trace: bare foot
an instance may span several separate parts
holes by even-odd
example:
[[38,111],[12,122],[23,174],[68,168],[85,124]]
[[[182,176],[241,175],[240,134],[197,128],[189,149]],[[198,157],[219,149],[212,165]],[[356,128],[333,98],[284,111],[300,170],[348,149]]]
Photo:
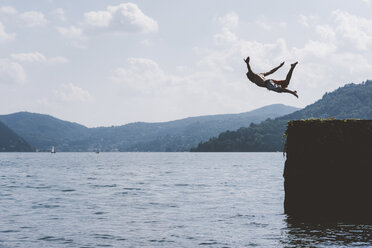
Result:
[[291,64],[291,67],[295,67],[298,63],[299,62],[294,62],[296,63]]
[[297,91],[294,91],[293,94],[295,96],[298,98]]
[[246,63],[248,64],[250,61],[250,57],[249,56],[244,60],[245,62]]

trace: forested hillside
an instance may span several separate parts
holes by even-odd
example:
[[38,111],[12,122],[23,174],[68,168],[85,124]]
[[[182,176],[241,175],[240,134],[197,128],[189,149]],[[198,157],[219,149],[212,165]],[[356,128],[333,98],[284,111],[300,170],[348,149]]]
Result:
[[146,123],[142,122],[132,123],[120,126],[88,128],[79,124],[60,120],[51,116],[33,113],[23,112],[0,116],[0,120],[13,129],[14,131],[39,150],[44,151],[49,151],[51,146],[55,146],[58,151],[93,151],[97,150],[104,151],[189,151],[191,147],[195,146],[200,142],[205,141],[214,136],[226,130],[235,130],[241,127],[246,127],[253,123],[258,123],[270,117],[276,117],[294,112],[297,108],[278,104],[266,106],[249,112],[237,114],[228,114],[193,117],[173,121],[154,123]]
[[200,152],[239,152],[248,151],[252,152],[257,151],[283,151],[283,143],[282,138],[286,128],[286,124],[289,120],[293,120],[313,118],[328,118],[345,119],[349,118],[364,119],[372,119],[372,81],[369,80],[360,84],[348,84],[330,93],[326,93],[321,99],[305,108],[284,116],[273,119],[268,119],[258,124],[252,124],[247,128],[241,128],[235,131],[224,132],[204,143],[200,143],[196,148],[191,149],[191,151]]
[[41,114],[25,112],[16,113],[7,115],[1,115],[0,120],[15,132],[22,137],[30,144],[40,150],[50,150],[51,146],[57,146],[59,151],[60,151],[68,148],[70,143],[78,139],[88,138],[89,133],[89,129],[86,127],[79,124],[60,120],[51,116]]
[[0,152],[31,152],[35,150],[35,149],[30,146],[24,139],[19,136],[5,125],[1,122],[0,123]]

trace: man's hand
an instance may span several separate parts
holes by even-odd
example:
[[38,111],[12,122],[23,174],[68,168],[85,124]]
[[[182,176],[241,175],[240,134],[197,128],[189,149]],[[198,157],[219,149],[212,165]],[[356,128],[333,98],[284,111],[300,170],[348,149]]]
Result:
[[249,56],[244,60],[245,62],[246,63],[248,64],[250,61],[250,57]]

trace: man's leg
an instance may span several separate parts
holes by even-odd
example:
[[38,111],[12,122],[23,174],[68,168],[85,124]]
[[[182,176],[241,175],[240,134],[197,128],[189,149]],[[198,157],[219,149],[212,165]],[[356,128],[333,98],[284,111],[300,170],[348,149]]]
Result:
[[291,64],[291,67],[289,71],[283,84],[283,87],[286,88],[287,88],[288,85],[291,79],[293,71],[296,66],[298,62],[294,62],[296,63]]
[[244,60],[247,66],[248,71],[251,72],[252,71],[249,64],[250,60],[250,57],[249,56]]
[[289,83],[294,69],[298,62],[297,62],[293,64],[291,64],[291,67],[287,75],[285,80],[276,80],[272,79],[273,83],[277,84],[275,85],[279,85],[283,88],[287,88]]
[[283,88],[282,87],[281,92],[288,93],[289,93],[297,97],[298,99],[297,91],[293,91]]
[[274,85],[272,81],[274,80],[267,80],[266,83],[266,88],[269,90],[274,91],[278,93],[289,93],[297,97],[298,99],[297,91],[293,91],[280,87]]

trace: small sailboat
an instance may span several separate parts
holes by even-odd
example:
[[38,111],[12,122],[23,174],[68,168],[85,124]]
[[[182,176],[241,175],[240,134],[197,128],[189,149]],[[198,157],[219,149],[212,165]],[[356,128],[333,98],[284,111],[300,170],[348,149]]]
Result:
[[56,153],[55,148],[56,147],[52,146],[51,151],[51,153]]

